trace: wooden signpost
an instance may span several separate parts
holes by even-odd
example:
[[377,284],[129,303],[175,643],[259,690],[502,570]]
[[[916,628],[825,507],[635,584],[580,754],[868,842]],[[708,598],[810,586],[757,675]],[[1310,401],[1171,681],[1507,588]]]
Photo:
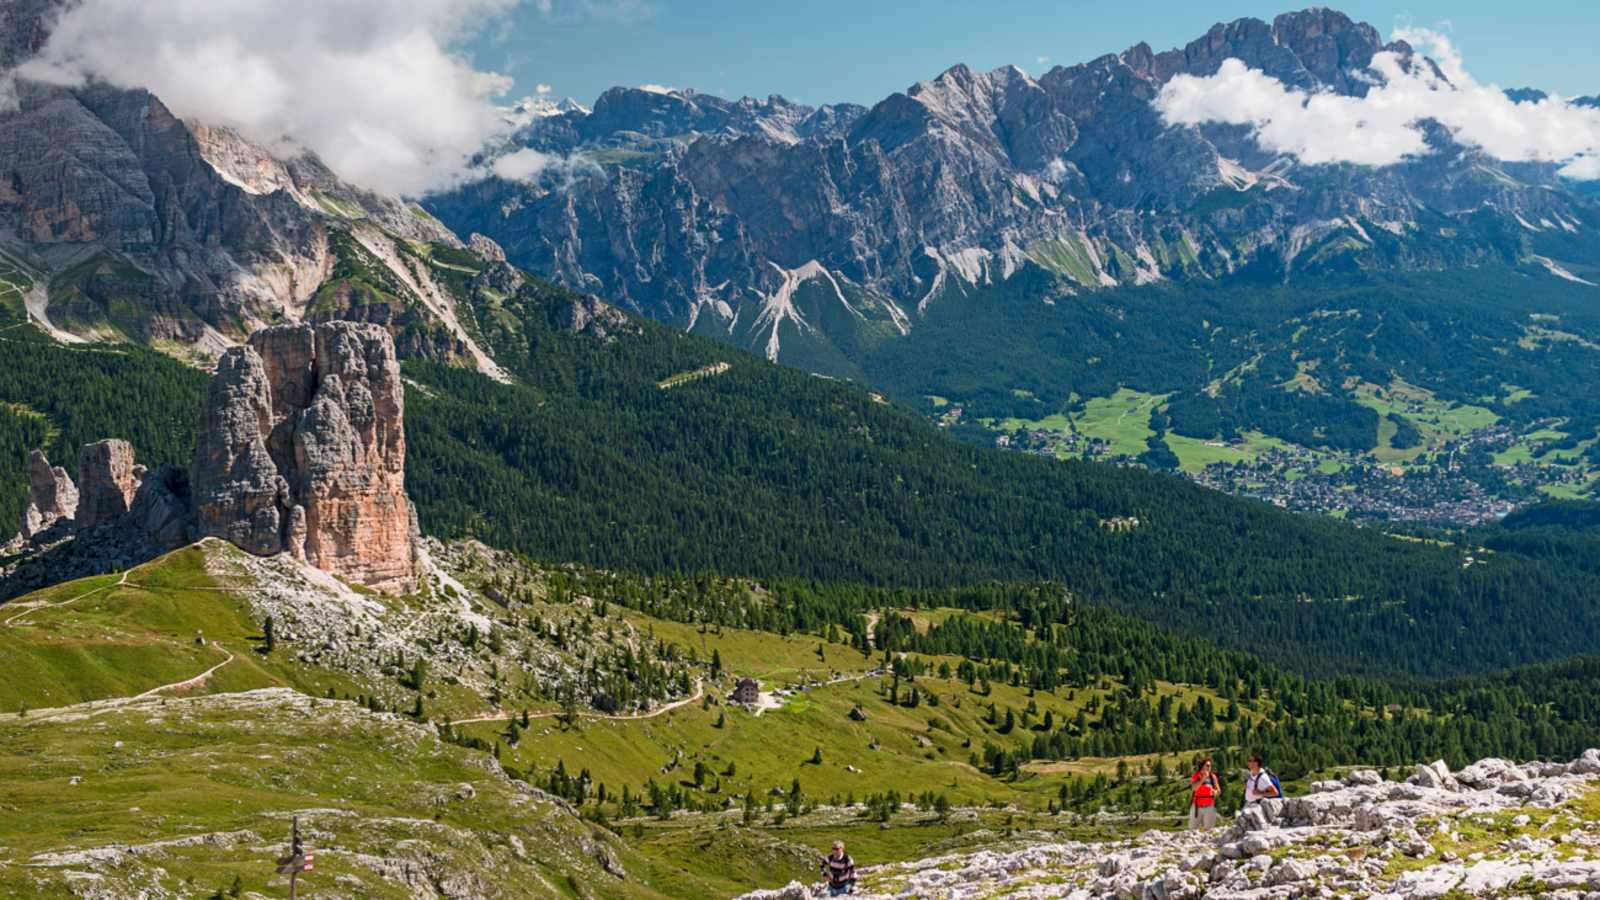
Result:
[[298,817],[292,819],[291,845],[289,854],[278,859],[276,870],[278,874],[286,874],[290,875],[289,890],[289,899],[293,900],[296,896],[297,880],[299,873],[313,870],[313,854],[304,849],[298,826]]

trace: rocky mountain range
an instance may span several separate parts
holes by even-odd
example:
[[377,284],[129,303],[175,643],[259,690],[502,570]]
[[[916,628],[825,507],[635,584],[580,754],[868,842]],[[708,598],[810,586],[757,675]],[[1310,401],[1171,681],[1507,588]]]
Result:
[[[1546,164],[1508,164],[1452,142],[1442,127],[1430,132],[1431,153],[1388,168],[1306,165],[1261,149],[1242,126],[1168,127],[1150,101],[1177,75],[1209,75],[1234,57],[1292,87],[1361,96],[1379,51],[1422,66],[1413,49],[1335,11],[1318,9],[1218,25],[1186,47],[1158,53],[1145,44],[1034,77],[1013,66],[982,73],[960,65],[867,108],[847,103],[813,108],[778,97],[731,99],[653,86],[607,90],[592,107],[534,96],[503,112],[517,136],[488,155],[529,147],[555,161],[523,182],[491,177],[414,203],[357,188],[296,147],[261,147],[228,130],[178,119],[152,94],[102,85],[67,88],[7,77],[12,102],[0,106],[0,279],[18,292],[31,318],[61,339],[129,339],[211,359],[263,326],[350,318],[386,325],[403,355],[455,362],[504,378],[458,305],[466,299],[428,263],[434,247],[456,250],[475,232],[494,239],[512,264],[631,309],[812,369],[847,374],[862,348],[911,334],[931,305],[1000,286],[1044,300],[1116,286],[1261,271],[1280,277],[1328,271],[1510,264],[1583,281],[1600,258],[1593,194]],[[27,0],[3,11],[0,71],[23,61],[43,43],[58,0]]]
[[1570,279],[1600,258],[1600,209],[1551,165],[1504,163],[1454,142],[1441,126],[1429,130],[1430,153],[1387,168],[1307,164],[1263,150],[1242,126],[1167,127],[1151,100],[1177,75],[1209,76],[1234,57],[1292,87],[1359,97],[1370,88],[1373,55],[1389,50],[1406,65],[1432,65],[1404,42],[1385,43],[1377,30],[1330,9],[1219,24],[1184,48],[1158,52],[1144,44],[1035,77],[1013,66],[982,73],[961,64],[872,106],[800,107],[779,97],[730,101],[688,91],[620,87],[601,95],[594,108],[541,117],[520,131],[518,143],[564,160],[527,181],[488,180],[424,200],[427,208],[459,233],[481,232],[499,241],[515,264],[669,322],[710,333],[779,358],[817,368],[817,343],[848,358],[857,344],[912,333],[926,308],[1038,269],[1053,276],[1042,300],[1107,287],[1262,270],[1279,277],[1332,270],[1419,269],[1490,264],[1527,265]]
[[294,146],[271,148],[252,143],[232,130],[181,120],[150,92],[94,83],[75,88],[44,84],[8,72],[43,43],[60,0],[29,0],[0,9],[0,69],[11,98],[0,106],[0,292],[15,287],[31,319],[60,340],[131,340],[210,360],[260,328],[275,324],[350,319],[384,324],[407,354],[454,362],[501,374],[457,319],[453,296],[430,274],[424,259],[432,247],[461,248],[455,235],[414,204],[366,190],[342,180],[312,154]]

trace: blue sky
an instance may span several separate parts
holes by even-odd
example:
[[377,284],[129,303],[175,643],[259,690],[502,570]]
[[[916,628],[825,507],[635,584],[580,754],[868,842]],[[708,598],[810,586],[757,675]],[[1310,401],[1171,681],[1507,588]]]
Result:
[[[547,83],[555,96],[572,95],[587,104],[610,85],[656,83],[730,96],[781,94],[810,105],[843,100],[869,104],[960,61],[984,70],[1013,62],[1035,75],[1054,65],[1081,62],[1144,40],[1160,51],[1201,36],[1211,24],[1251,15],[1266,19],[1296,6],[1237,0],[1199,4],[1156,0],[1117,0],[1107,3],[990,0],[978,4],[931,0],[523,0],[502,23],[479,37],[469,49],[476,66],[514,76],[517,97]],[[1600,57],[1594,43],[1600,32],[1600,2],[1571,0],[1508,4],[1476,1],[1389,3],[1360,1],[1332,5],[1388,34],[1398,24],[1443,30],[1455,41],[1475,79],[1507,86],[1531,85],[1571,95],[1600,93]]]

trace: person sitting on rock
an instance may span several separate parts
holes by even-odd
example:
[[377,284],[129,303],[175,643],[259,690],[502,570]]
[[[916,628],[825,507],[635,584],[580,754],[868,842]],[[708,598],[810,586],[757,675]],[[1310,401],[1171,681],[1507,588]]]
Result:
[[826,881],[829,896],[839,896],[853,894],[856,880],[854,860],[845,852],[843,841],[835,840],[831,852],[821,863],[821,871]]
[[1218,824],[1216,801],[1220,794],[1220,782],[1214,771],[1212,761],[1209,757],[1200,757],[1196,770],[1191,776],[1192,796],[1189,824],[1190,829],[1209,830]]
[[1264,767],[1262,758],[1259,753],[1254,753],[1248,758],[1247,765],[1249,772],[1245,785],[1245,802],[1247,806],[1268,799],[1275,799],[1282,796],[1278,778],[1268,769]]

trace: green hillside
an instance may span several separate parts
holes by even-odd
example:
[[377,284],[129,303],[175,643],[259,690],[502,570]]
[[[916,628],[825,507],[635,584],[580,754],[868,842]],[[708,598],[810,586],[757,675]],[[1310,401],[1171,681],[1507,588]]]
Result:
[[[1058,578],[1076,595],[1180,629],[1205,621],[1205,632],[1224,645],[1249,648],[1306,669],[1437,674],[1556,658],[1593,649],[1586,623],[1599,613],[1592,576],[1506,554],[1467,567],[1471,548],[1393,540],[1379,532],[1298,516],[1137,470],[1040,459],[973,448],[952,440],[909,412],[847,384],[779,367],[653,323],[603,341],[559,328],[559,312],[574,296],[538,282],[495,306],[479,327],[524,383],[500,386],[469,372],[423,363],[407,364],[418,385],[408,412],[413,487],[425,528],[447,536],[473,536],[541,558],[656,572],[704,571],[915,587],[1009,578]],[[663,391],[662,380],[722,361],[727,372]]]
[[[576,296],[535,281],[510,298],[479,293],[476,327],[521,382],[503,386],[465,369],[408,361],[409,486],[427,533],[476,538],[541,559],[648,572],[709,572],[911,588],[1012,579],[1056,579],[1076,597],[1275,658],[1304,671],[1423,675],[1460,674],[1592,652],[1600,575],[1562,559],[1533,560],[1518,551],[1471,557],[1477,548],[1396,540],[1379,532],[1291,514],[1134,469],[1054,461],[970,447],[855,386],[778,367],[702,338],[644,322],[601,338],[561,325]],[[5,459],[1,516],[20,508],[26,447],[45,442],[70,468],[77,443],[110,435],[132,437],[144,463],[187,460],[203,375],[148,351],[125,347],[81,349],[7,338],[0,378]],[[727,370],[664,390],[662,382],[721,362]],[[453,263],[443,269],[463,291],[467,276]]]
[[[1181,823],[1189,759],[1206,751],[1231,778],[1248,750],[1264,750],[1292,790],[1336,766],[1403,766],[1418,758],[1566,757],[1598,742],[1594,659],[1464,681],[1403,686],[1347,677],[1318,680],[1094,607],[1074,610],[1052,585],[1018,585],[908,592],[700,577],[642,579],[575,567],[533,567],[468,543],[433,548],[466,590],[378,600],[380,627],[336,625],[341,640],[370,637],[386,642],[374,653],[324,656],[331,642],[288,615],[270,652],[254,603],[300,577],[210,540],[120,574],[65,584],[0,606],[0,662],[13,677],[0,704],[0,785],[14,814],[0,826],[0,893],[65,898],[85,870],[116,883],[209,893],[232,887],[280,898],[286,885],[270,873],[291,816],[300,816],[319,858],[309,888],[400,898],[417,877],[490,895],[604,897],[725,896],[806,876],[815,853],[839,835],[876,862],[921,858],[938,849],[989,847],[1015,833],[1100,840]],[[575,653],[602,666],[620,652],[647,682],[652,659],[681,666],[678,699],[628,713],[563,700],[543,660]],[[737,675],[786,691],[759,714],[727,702]],[[462,605],[494,623],[490,635],[462,640]],[[395,657],[432,659],[420,690],[409,665],[368,665]],[[317,587],[298,601],[311,612],[345,601]],[[1138,815],[1109,822],[1091,814],[1105,806]],[[824,615],[854,608],[849,630]],[[411,698],[427,698],[421,715],[405,713]]]
[[[1556,423],[1562,434],[1534,444],[1584,454],[1600,425],[1600,404],[1591,388],[1600,378],[1600,289],[1549,275],[1536,267],[1487,266],[1479,269],[1407,273],[1298,274],[1292,282],[1251,272],[1224,279],[1160,284],[1072,294],[1053,275],[1031,268],[1002,283],[972,288],[978,296],[931,304],[908,338],[873,345],[850,359],[868,383],[927,413],[941,415],[929,396],[962,406],[968,436],[986,443],[1018,426],[1045,427],[1054,416],[1090,418],[1093,406],[1126,390],[1164,396],[1171,435],[1183,440],[1232,442],[1258,434],[1321,452],[1373,453],[1384,462],[1415,459],[1441,437],[1500,422],[1519,435]],[[1389,407],[1374,392],[1426,401]],[[1136,457],[1142,446],[1115,448]],[[1190,443],[1186,462],[1199,463]]]

